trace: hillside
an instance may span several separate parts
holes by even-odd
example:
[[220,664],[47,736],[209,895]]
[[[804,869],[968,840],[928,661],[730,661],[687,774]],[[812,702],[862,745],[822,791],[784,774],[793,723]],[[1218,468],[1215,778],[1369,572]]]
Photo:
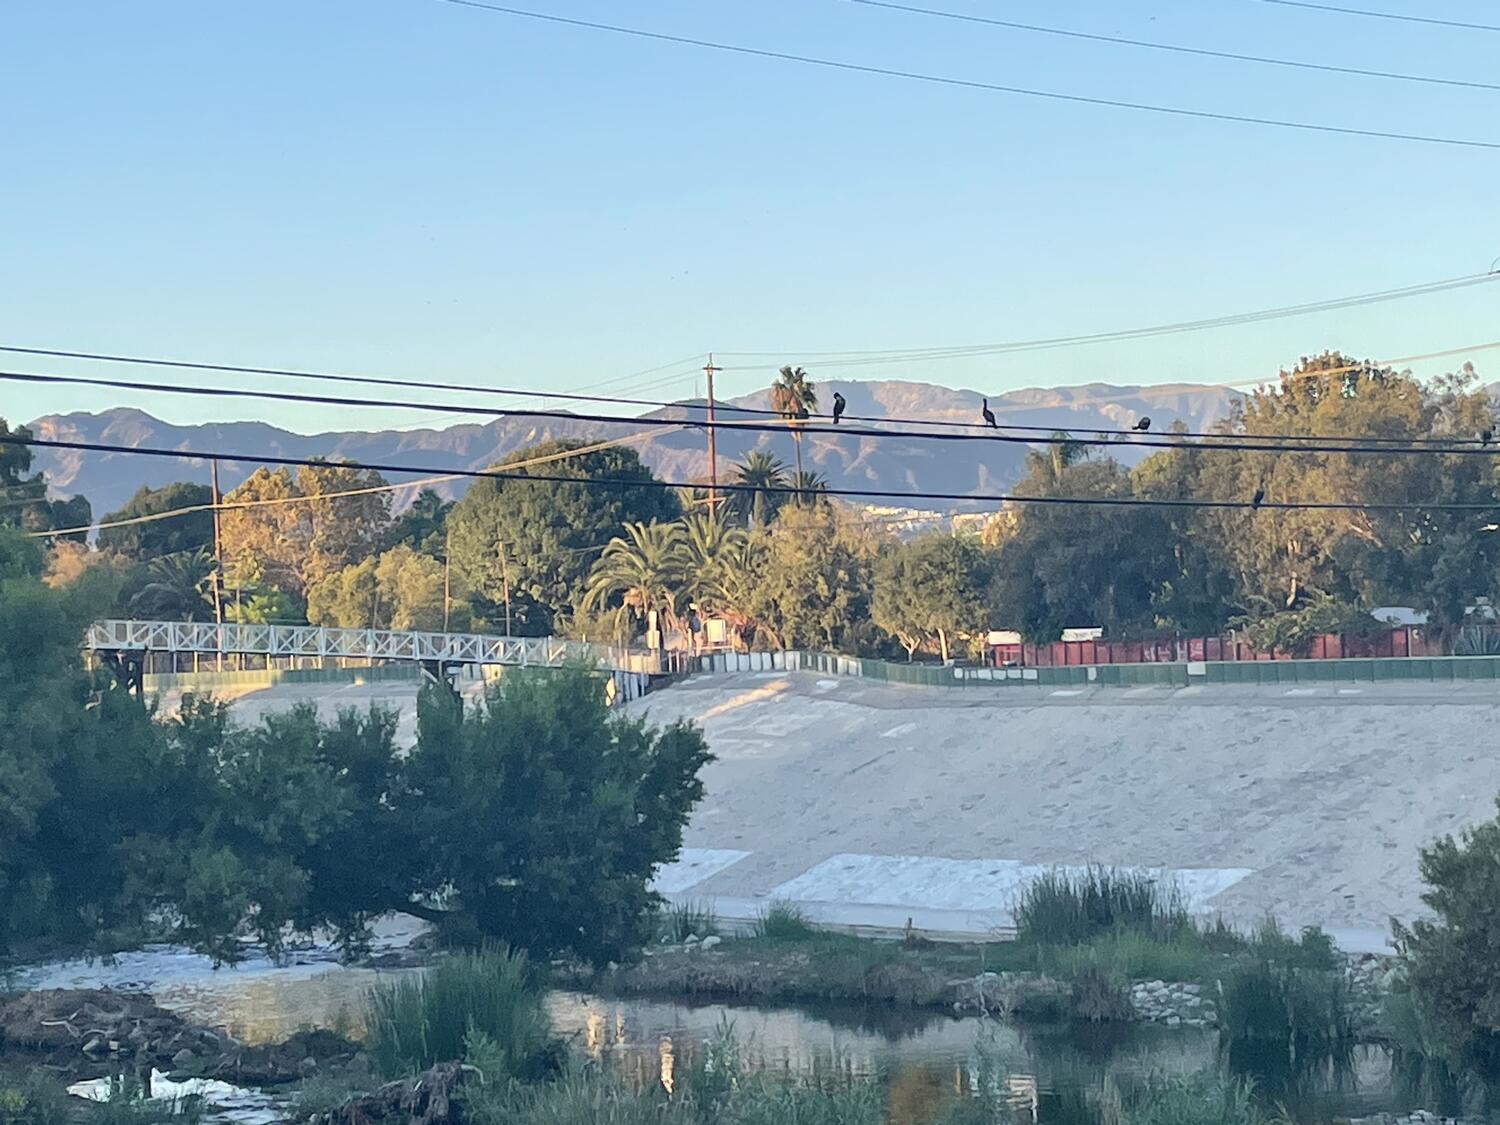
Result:
[[[519,448],[552,438],[591,440],[642,432],[643,428],[550,418],[501,417],[492,422],[435,429],[363,431],[355,429],[304,436],[259,422],[230,422],[183,426],[168,423],[136,409],[45,416],[30,423],[39,436],[133,446],[340,459],[438,469],[483,469]],[[804,465],[824,475],[833,487],[970,494],[1004,490],[1021,474],[1026,447],[1016,444],[948,444],[901,438],[878,438],[811,434],[804,441]],[[1086,432],[1128,425],[1144,413],[1160,428],[1179,419],[1196,430],[1225,415],[1236,392],[1205,386],[1121,387],[1095,384],[1077,387],[1023,390],[991,397],[990,404],[1000,422]],[[35,460],[58,495],[87,495],[98,515],[118,508],[142,484],[158,486],[173,480],[208,480],[207,462],[39,449]],[[828,382],[817,388],[827,402],[835,389],[847,396],[849,415],[964,421],[979,419],[981,393],[909,381]],[[664,479],[699,480],[706,474],[706,453],[701,429],[653,430],[638,446],[645,461]],[[718,447],[722,470],[754,448],[768,448],[790,464],[794,456],[791,437],[778,434],[720,432]],[[229,490],[256,469],[253,460],[221,464],[221,484]],[[692,420],[702,417],[702,401],[666,408],[656,416]],[[731,405],[766,407],[765,393],[728,400]],[[463,482],[453,482],[440,489],[451,496],[463,492]]]

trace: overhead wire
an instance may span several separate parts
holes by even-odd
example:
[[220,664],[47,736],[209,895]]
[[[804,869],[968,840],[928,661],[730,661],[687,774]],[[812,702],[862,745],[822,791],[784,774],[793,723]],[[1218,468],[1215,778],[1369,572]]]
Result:
[[[462,474],[448,473],[443,475],[423,477],[416,480],[306,495],[276,497],[183,506],[141,516],[93,523],[76,527],[32,532],[33,537],[48,538],[148,523],[201,512],[228,512],[270,506],[316,502],[418,488],[465,478]],[[506,469],[515,470],[570,460],[591,453],[640,441],[653,435],[648,433],[617,438],[508,463]],[[361,462],[314,462],[322,467],[366,468]],[[18,501],[37,504],[40,500]]]
[[441,0],[449,4],[538,21],[742,55],[945,86],[1000,93],[1059,102],[1120,109],[1196,119],[1256,125],[1302,131],[1480,149],[1500,149],[1500,142],[1352,127],[1171,106],[1024,87],[837,60],[789,52],[777,51],[544,13],[474,0]]
[[[919,360],[928,362],[1063,348],[1163,336],[1251,324],[1274,319],[1333,311],[1500,282],[1500,268],[1484,272],[1349,296],[1179,322],[1085,334],[976,345],[856,351],[819,351],[786,349],[776,352],[715,352],[719,356],[760,357],[793,355],[839,366],[855,366],[868,363],[892,363]],[[740,369],[726,365],[725,370]]]
[[[957,502],[1120,507],[1377,511],[1496,511],[1500,502],[1394,502],[1246,500],[1103,496],[1071,497],[928,491],[905,492],[883,489],[857,489],[827,486],[815,490],[819,497],[940,500]],[[278,466],[327,465],[326,461],[282,455],[133,446],[100,442],[0,435],[0,444],[138,456],[259,463]],[[459,470],[364,461],[360,467],[381,472],[438,475],[451,471],[456,476],[524,483],[564,483],[599,489],[681,490],[704,487],[703,482],[666,481],[654,478],[582,477],[516,472],[507,469]],[[722,482],[716,486],[720,492],[799,496],[809,491],[798,487]]]
[[1261,2],[1287,7],[1307,9],[1363,17],[1432,25],[1469,30],[1500,32],[1500,25],[1495,25],[1402,13],[1376,11],[1304,0],[1261,0]]
[[[860,438],[958,442],[985,442],[1062,445],[1099,444],[1054,429],[1047,433],[1014,434],[976,424],[944,431],[869,428],[786,419],[780,421],[727,419],[684,422],[676,419],[529,409],[503,412],[516,417],[635,426],[648,429],[689,428],[732,432],[822,434]],[[1138,447],[1273,452],[1402,455],[1463,454],[1500,455],[1500,446],[1468,439],[1300,436],[1313,438],[1306,444],[1289,444],[1285,435],[1197,433],[1200,443],[1186,444],[1189,433],[1126,431],[1112,433]],[[212,398],[247,398],[292,403],[396,409],[424,409],[428,404],[410,401],[364,399],[348,396],[219,387],[186,387],[171,384],[0,370],[0,380],[51,385],[79,385]],[[453,407],[454,412],[493,417],[499,412],[490,407]]]
[[[526,399],[550,399],[676,410],[702,410],[704,404],[606,395],[536,391],[513,388],[473,387],[409,379],[132,356],[69,350],[0,345],[0,352],[191,370],[206,370],[346,384],[386,386],[423,390],[451,390]],[[1311,375],[1329,375],[1397,365],[1499,348],[1499,340],[1392,358],[1359,362],[1305,373]],[[844,418],[869,424],[973,429],[973,423],[943,419],[844,414]],[[777,410],[715,402],[717,413],[784,419]],[[1364,435],[1286,435],[1284,440],[1403,440],[1420,443],[1429,439],[1389,439]],[[499,406],[493,409],[460,405],[448,413],[455,417],[476,413],[486,416],[533,413]],[[1192,389],[1213,388],[1229,389],[1273,383],[1278,377],[1192,385]],[[1145,387],[1136,392],[1137,398],[1177,397],[1184,389]],[[1001,423],[999,430],[1027,432],[1055,432],[1059,427]],[[1070,398],[1065,405],[1115,404],[1116,400],[1101,397]],[[1135,430],[1083,427],[1094,433],[1131,436]],[[558,411],[548,415],[580,420],[585,415]],[[1189,431],[1178,436],[1217,437],[1222,435]],[[63,376],[36,376],[34,381],[61,380]],[[810,418],[831,418],[831,414],[810,412]],[[235,396],[251,392],[225,391]],[[220,393],[216,387],[203,393]]]
[[853,4],[973,24],[986,25],[1012,30],[1195,56],[1337,74],[1445,86],[1500,91],[1500,84],[1464,79],[1422,75],[1288,59],[1158,42],[1027,23],[884,0],[848,0]]

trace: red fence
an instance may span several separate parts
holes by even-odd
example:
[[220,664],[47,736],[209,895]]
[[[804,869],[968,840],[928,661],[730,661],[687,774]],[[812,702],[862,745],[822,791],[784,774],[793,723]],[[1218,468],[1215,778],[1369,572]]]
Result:
[[[1187,661],[1261,661],[1293,659],[1293,653],[1261,653],[1245,642],[1228,635],[1139,641],[1059,641],[1043,644],[1002,644],[991,646],[992,662],[997,666],[1020,666],[1043,667],[1108,664],[1163,663]],[[1420,627],[1402,626],[1373,638],[1329,634],[1315,637],[1307,653],[1298,655],[1304,659],[1381,658],[1446,655],[1440,642],[1429,642]]]

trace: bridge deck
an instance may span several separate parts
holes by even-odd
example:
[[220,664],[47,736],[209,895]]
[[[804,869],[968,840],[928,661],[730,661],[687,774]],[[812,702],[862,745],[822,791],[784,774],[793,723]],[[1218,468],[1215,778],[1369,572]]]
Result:
[[94,651],[186,653],[205,655],[233,654],[449,664],[542,666],[555,667],[570,662],[586,662],[612,670],[646,673],[661,672],[661,656],[658,652],[564,640],[553,637],[531,638],[458,633],[329,628],[320,626],[229,624],[108,620],[95,623],[87,633],[85,646]]

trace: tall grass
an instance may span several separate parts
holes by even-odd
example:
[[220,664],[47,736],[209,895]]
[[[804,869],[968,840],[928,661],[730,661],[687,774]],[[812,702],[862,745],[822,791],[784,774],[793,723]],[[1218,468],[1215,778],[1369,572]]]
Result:
[[1220,1044],[1232,1072],[1253,1078],[1259,1087],[1272,1097],[1296,1100],[1311,1089],[1339,1084],[1352,1072],[1354,1041],[1346,984],[1341,974],[1272,961],[1263,957],[1249,957],[1236,964],[1221,983],[1219,1002]]
[[390,1078],[418,1072],[437,1063],[464,1059],[478,1036],[487,1040],[486,1063],[505,1072],[485,1079],[531,1078],[546,1072],[557,1053],[543,1001],[543,990],[532,974],[525,954],[496,946],[477,952],[448,955],[425,975],[404,977],[375,987],[367,997],[365,1025],[369,1030],[369,1056],[376,1071]]
[[1256,1104],[1250,1084],[1242,1080],[1229,1079],[1215,1071],[1203,1071],[1180,1078],[1150,1080],[1129,1098],[1123,1115],[1124,1125],[1263,1125],[1269,1120]]
[[782,941],[804,941],[817,935],[802,908],[793,903],[777,900],[771,902],[756,920],[754,930],[755,936],[766,939]]
[[658,920],[658,935],[674,943],[681,943],[691,936],[701,938],[716,934],[718,930],[718,920],[710,907],[703,903],[687,901],[668,904],[660,913]]
[[1051,870],[1028,884],[1014,913],[1019,938],[1040,945],[1080,945],[1102,934],[1126,930],[1148,933],[1161,937],[1192,931],[1192,922],[1177,888],[1146,874],[1092,865],[1083,871]]

